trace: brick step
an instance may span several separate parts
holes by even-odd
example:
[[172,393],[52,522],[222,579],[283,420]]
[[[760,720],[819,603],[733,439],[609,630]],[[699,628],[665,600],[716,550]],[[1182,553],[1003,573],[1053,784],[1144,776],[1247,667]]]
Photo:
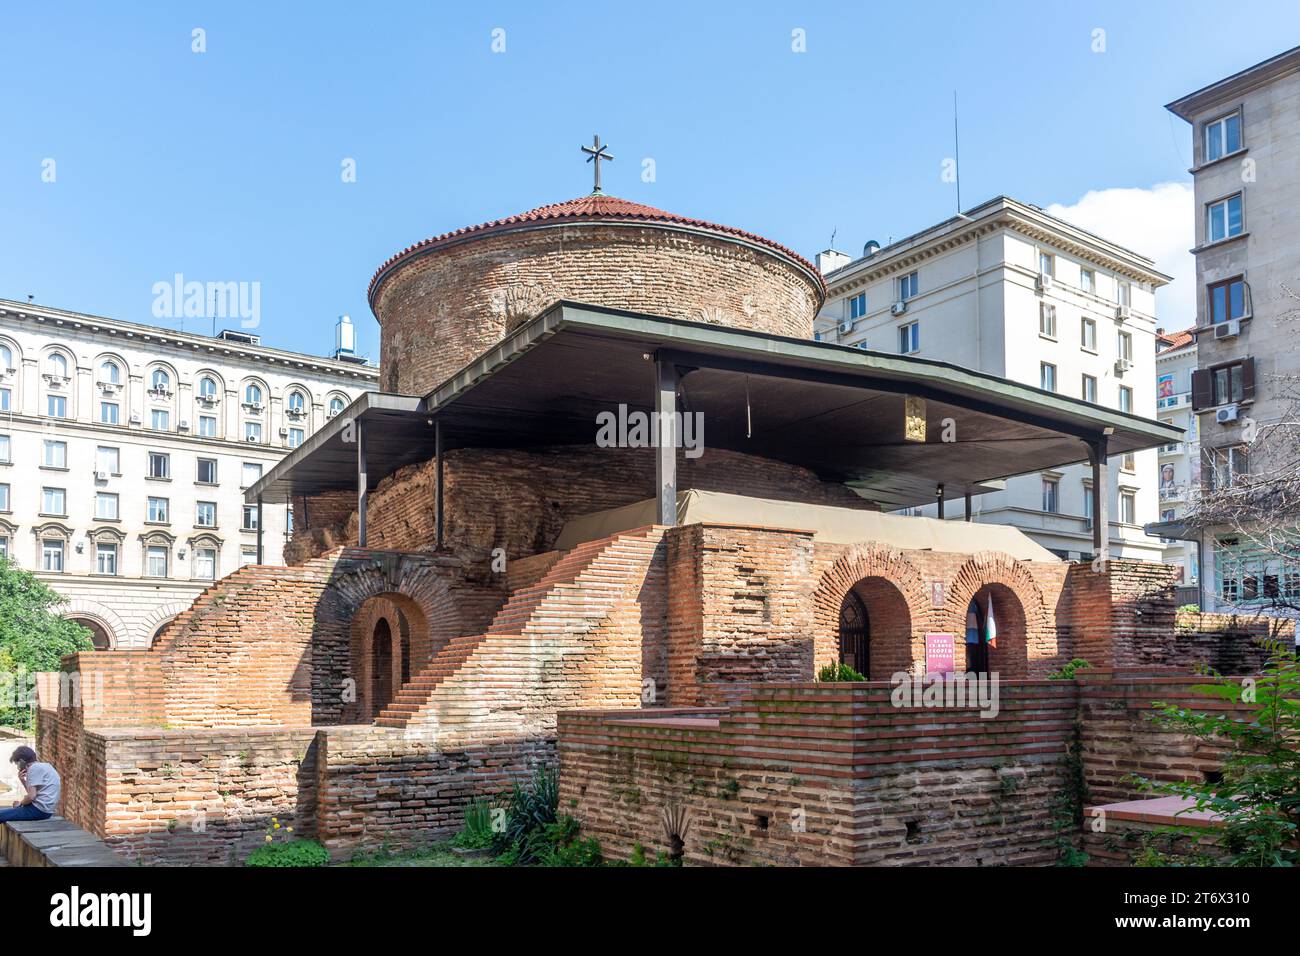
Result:
[[[481,682],[469,683],[469,674],[480,673],[492,662],[502,662],[490,672],[497,677],[517,672],[521,678],[528,672],[532,650],[524,639],[556,639],[577,637],[608,617],[633,576],[642,571],[654,555],[662,537],[662,529],[649,527],[616,534],[579,545],[559,558],[538,581],[513,593],[483,634],[454,639],[434,659],[401,688],[375,720],[380,727],[404,727],[429,704],[434,695],[457,698],[472,693],[481,701],[486,690]],[[465,685],[449,691],[448,679],[463,678]],[[511,649],[498,646],[501,642],[517,645]],[[471,713],[484,712],[481,702]],[[507,703],[511,695],[499,694]]]

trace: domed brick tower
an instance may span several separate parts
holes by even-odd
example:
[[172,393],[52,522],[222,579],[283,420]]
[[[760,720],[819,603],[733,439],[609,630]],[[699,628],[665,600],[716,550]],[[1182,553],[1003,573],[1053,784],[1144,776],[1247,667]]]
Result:
[[383,263],[370,283],[369,302],[381,326],[381,390],[424,395],[516,328],[561,299],[801,338],[812,337],[813,320],[825,297],[825,284],[812,264],[783,246],[742,230],[676,215],[645,205],[597,193],[484,224],[458,230],[415,244]]

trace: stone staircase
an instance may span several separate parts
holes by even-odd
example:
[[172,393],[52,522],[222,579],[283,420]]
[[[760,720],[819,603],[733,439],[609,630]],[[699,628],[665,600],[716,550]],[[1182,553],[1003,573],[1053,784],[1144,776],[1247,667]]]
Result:
[[535,584],[514,591],[483,634],[456,637],[400,690],[375,720],[378,727],[409,728],[437,710],[443,719],[488,722],[503,712],[518,714],[531,708],[526,701],[542,660],[582,651],[583,641],[609,621],[644,582],[663,537],[663,527],[645,527],[580,544],[562,556]]

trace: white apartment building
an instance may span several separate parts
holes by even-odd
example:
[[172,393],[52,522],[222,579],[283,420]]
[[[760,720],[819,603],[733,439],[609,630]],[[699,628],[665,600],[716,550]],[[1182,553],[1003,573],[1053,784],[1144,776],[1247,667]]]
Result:
[[[1192,376],[1197,367],[1197,344],[1193,329],[1168,335],[1157,334],[1156,373],[1156,408],[1159,421],[1184,429],[1184,439],[1158,448],[1160,524],[1175,522],[1184,517],[1200,486],[1199,417],[1192,411],[1191,390]],[[1161,539],[1164,546],[1163,562],[1183,569],[1182,586],[1190,588],[1198,584],[1200,571],[1199,548],[1196,542],[1167,537]],[[1198,597],[1187,603],[1200,603]]]
[[283,506],[258,507],[244,504],[244,488],[361,393],[376,387],[378,370],[352,354],[352,327],[343,316],[338,329],[343,344],[330,359],[268,348],[247,332],[197,335],[0,299],[0,554],[30,570],[69,600],[62,613],[89,627],[99,648],[147,648],[161,626],[190,604],[209,583],[250,562],[279,564],[292,519]]
[[[1285,394],[1300,378],[1296,290],[1300,290],[1300,229],[1296,229],[1300,199],[1300,51],[1297,47],[1178,99],[1165,107],[1192,126],[1196,234],[1191,238],[1196,262],[1198,297],[1196,334],[1199,365],[1192,384],[1193,408],[1199,418],[1202,453],[1202,483],[1207,490],[1229,487],[1250,468],[1250,435],[1287,414],[1291,402]],[[1202,607],[1207,610],[1253,611],[1300,603],[1300,562],[1286,560],[1232,529],[1211,529],[1200,535]]]
[[[928,229],[884,247],[871,241],[857,260],[832,249],[817,256],[830,292],[816,326],[818,339],[869,349],[911,354],[972,368],[1146,417],[1155,418],[1155,290],[1169,281],[1149,259],[1011,198],[999,197]],[[1006,477],[1005,488],[973,499],[972,520],[1015,525],[1058,555],[1075,560],[1092,556],[1091,467],[1083,463],[1048,472]],[[1110,556],[1160,562],[1162,545],[1142,528],[1158,514],[1155,449],[1111,459],[1109,473]],[[964,518],[963,502],[946,502],[945,518]],[[1086,463],[1087,449],[1080,443],[1080,461]],[[937,505],[920,511],[934,516]]]

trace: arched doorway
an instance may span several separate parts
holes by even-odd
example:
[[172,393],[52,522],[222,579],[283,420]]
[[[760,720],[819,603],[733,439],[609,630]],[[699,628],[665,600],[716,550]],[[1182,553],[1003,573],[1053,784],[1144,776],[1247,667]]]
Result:
[[965,635],[966,672],[982,673],[997,672],[1006,677],[1025,677],[1026,618],[1023,606],[1014,591],[1002,584],[992,583],[983,586],[974,594],[967,607]]
[[871,576],[857,581],[844,595],[841,602],[838,633],[840,661],[858,671],[871,680],[887,680],[897,672],[910,670],[915,654],[911,611],[904,595],[894,583],[883,577]]
[[393,644],[391,626],[386,618],[380,618],[375,624],[371,641],[372,660],[371,667],[372,688],[371,693],[371,703],[373,712],[378,713],[391,702],[393,694]]
[[864,674],[869,674],[869,635],[870,629],[868,613],[865,604],[855,591],[850,590],[845,596],[841,606],[839,621],[839,659],[841,663]]

